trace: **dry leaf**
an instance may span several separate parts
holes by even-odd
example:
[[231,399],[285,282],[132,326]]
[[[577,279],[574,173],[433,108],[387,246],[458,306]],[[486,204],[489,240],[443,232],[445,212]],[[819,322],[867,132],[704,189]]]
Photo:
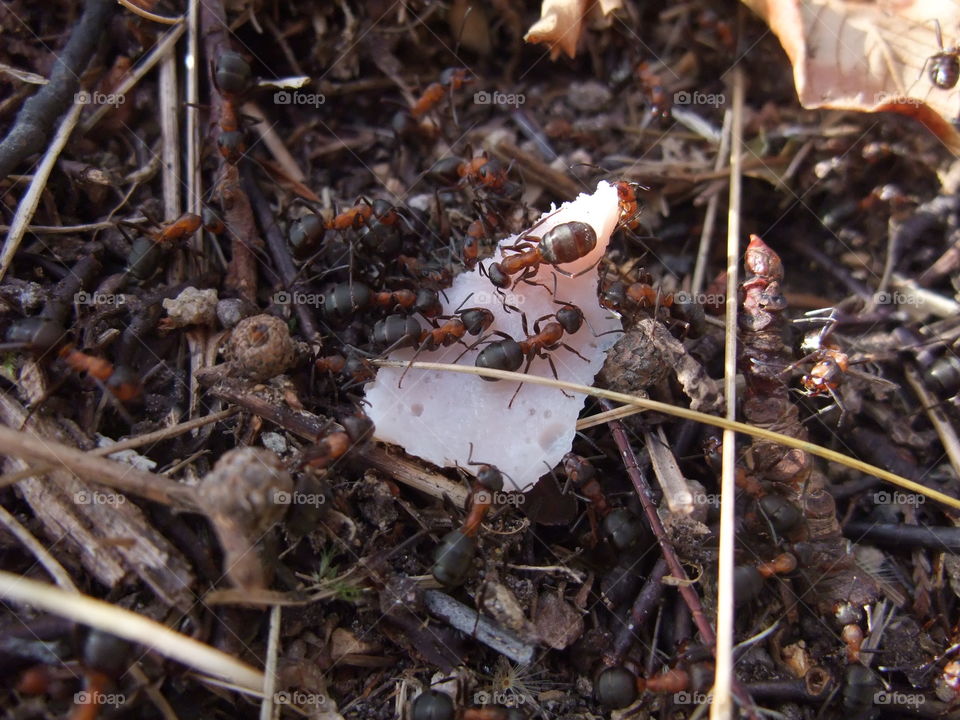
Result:
[[605,17],[622,6],[622,0],[601,0],[597,3],[590,0],[543,0],[541,7],[541,17],[529,30],[523,39],[529,43],[543,43],[549,45],[551,59],[555,60],[563,50],[570,58],[575,57],[577,44],[581,35],[586,14],[594,22],[601,17]]
[[960,87],[944,90],[931,84],[926,60],[939,51],[933,19],[938,19],[948,48],[957,44],[957,31],[960,26],[960,4],[949,0],[880,0],[876,2],[855,2],[851,0],[743,0],[747,5],[763,18],[777,35],[793,66],[795,83],[801,104],[807,108],[829,108],[872,112],[893,111],[916,118],[952,147],[960,147],[960,134],[952,124],[960,111]]

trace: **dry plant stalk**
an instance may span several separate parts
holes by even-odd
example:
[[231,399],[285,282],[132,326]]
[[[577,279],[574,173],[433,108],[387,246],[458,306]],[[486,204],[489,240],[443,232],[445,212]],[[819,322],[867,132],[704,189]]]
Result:
[[[753,481],[766,483],[803,512],[803,520],[787,535],[794,547],[821,612],[832,613],[836,604],[841,603],[863,606],[877,599],[879,592],[873,579],[858,570],[837,521],[835,503],[828,489],[828,481],[808,453],[755,438],[750,448],[746,472]],[[805,441],[809,436],[782,376],[782,371],[790,362],[782,337],[787,319],[782,315],[787,306],[781,288],[784,272],[780,257],[754,234],[746,251],[745,267],[752,275],[743,285],[742,294],[740,368],[746,380],[746,396],[742,409],[747,421],[756,426],[772,429]]]

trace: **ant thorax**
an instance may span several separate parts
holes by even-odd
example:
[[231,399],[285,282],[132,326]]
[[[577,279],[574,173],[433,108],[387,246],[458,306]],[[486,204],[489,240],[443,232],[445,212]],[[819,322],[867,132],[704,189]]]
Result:
[[[480,353],[493,358],[493,368],[504,362],[518,372],[591,386],[621,328],[620,320],[598,303],[598,263],[621,216],[616,187],[602,181],[593,195],[584,195],[543,216],[522,234],[503,240],[492,258],[480,260],[475,271],[462,273],[444,293],[441,316],[421,322],[427,347],[410,347],[388,353],[392,360],[452,363],[473,368]],[[452,466],[468,455],[471,441],[474,456],[498,467],[508,477],[504,490],[528,489],[548,467],[556,465],[571,448],[576,420],[585,400],[582,395],[564,395],[559,389],[524,383],[519,390],[517,381],[490,381],[459,373],[409,369],[400,382],[406,368],[381,368],[375,382],[366,388],[378,439],[401,445],[408,451],[441,466]],[[547,251],[544,260],[513,273],[498,287],[490,280],[490,266],[538,247],[544,237],[568,242],[577,259],[550,264],[559,257]],[[478,336],[466,335],[447,345],[431,342],[441,335],[433,330],[474,308],[488,311],[494,320]],[[578,310],[584,318],[575,322]]]

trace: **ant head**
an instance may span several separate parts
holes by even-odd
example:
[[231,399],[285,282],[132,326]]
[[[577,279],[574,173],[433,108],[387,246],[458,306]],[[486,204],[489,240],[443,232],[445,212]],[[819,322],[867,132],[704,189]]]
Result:
[[486,331],[493,324],[494,320],[493,314],[489,309],[481,308],[468,308],[460,313],[460,317],[469,334],[474,335],[478,335]]
[[565,302],[565,306],[556,313],[557,322],[561,325],[567,334],[574,334],[581,328],[584,322],[584,316],[581,310],[577,307]]
[[347,416],[341,419],[341,424],[349,437],[355,443],[359,443],[371,438],[374,431],[374,423],[364,414],[359,413]]
[[503,488],[503,475],[499,469],[494,466],[485,464],[480,464],[476,482],[492,492],[500,492]]

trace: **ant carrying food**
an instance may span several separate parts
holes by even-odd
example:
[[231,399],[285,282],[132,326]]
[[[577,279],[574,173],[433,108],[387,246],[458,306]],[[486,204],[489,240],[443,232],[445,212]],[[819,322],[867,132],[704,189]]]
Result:
[[[505,339],[491,342],[479,352],[474,362],[477,367],[510,371],[516,371],[527,360],[523,372],[527,372],[534,358],[542,358],[547,360],[556,379],[558,375],[552,357],[547,353],[562,347],[589,363],[588,359],[572,347],[562,342],[563,334],[575,334],[582,326],[585,320],[582,311],[572,305],[568,305],[555,313],[543,316],[535,321],[533,334],[529,333],[525,314],[521,317],[525,339],[518,342],[508,335],[499,331],[492,333]],[[519,384],[508,405],[510,408],[524,383]],[[540,323],[549,318],[555,318],[540,329]],[[485,380],[493,381],[497,378],[484,377]]]
[[472,461],[473,446],[471,442],[468,464],[478,467],[471,497],[470,509],[460,528],[449,532],[441,541],[434,552],[434,563],[431,571],[435,579],[445,586],[454,587],[462,584],[471,570],[473,558],[476,547],[476,535],[494,500],[494,494],[503,491],[503,475],[499,469],[492,465]]
[[[530,234],[536,229],[537,225],[519,236],[515,244],[504,249],[516,253],[504,256],[502,260],[481,267],[483,272],[488,275],[493,285],[499,289],[506,289],[535,275],[540,265],[544,263],[554,266],[555,270],[566,277],[576,277],[588,272],[591,268],[572,274],[562,270],[557,266],[584,258],[595,249],[597,242],[596,232],[591,225],[578,221],[569,221],[555,226],[539,237]],[[538,225],[548,219],[544,218]]]

